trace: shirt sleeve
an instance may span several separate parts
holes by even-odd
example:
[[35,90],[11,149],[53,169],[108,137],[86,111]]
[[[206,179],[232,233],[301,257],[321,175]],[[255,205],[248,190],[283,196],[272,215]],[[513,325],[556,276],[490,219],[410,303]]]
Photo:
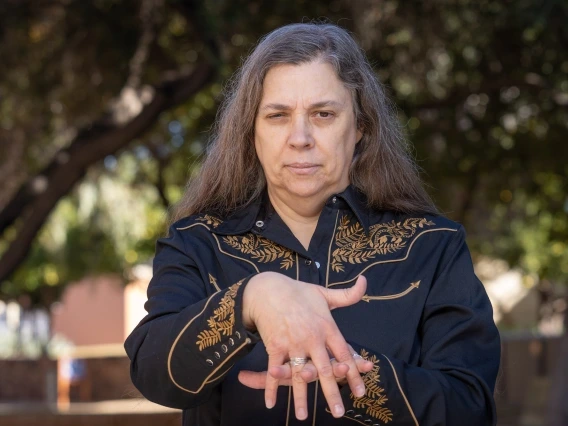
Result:
[[243,292],[252,275],[236,282],[227,288],[207,296],[206,285],[192,256],[188,254],[183,237],[173,226],[169,232],[169,236],[158,240],[153,267],[153,277],[148,288],[148,300],[145,305],[148,314],[137,326],[126,340],[125,349],[131,361],[131,378],[138,390],[149,400],[162,405],[182,409],[194,407],[207,400],[236,361],[246,355],[259,340],[258,334],[251,333],[244,327],[242,319],[242,304]]
[[343,386],[341,392],[346,408],[346,416],[363,424],[385,424],[419,426],[454,425],[469,426],[496,425],[496,418],[493,394],[500,358],[500,338],[492,317],[492,308],[484,288],[474,273],[470,254],[465,241],[464,231],[461,227],[445,251],[424,308],[419,333],[421,352],[418,365],[411,365],[394,357],[378,353],[373,353],[350,342],[357,352],[374,363],[374,369],[363,376],[366,387],[366,395],[357,399],[351,392],[349,386]]

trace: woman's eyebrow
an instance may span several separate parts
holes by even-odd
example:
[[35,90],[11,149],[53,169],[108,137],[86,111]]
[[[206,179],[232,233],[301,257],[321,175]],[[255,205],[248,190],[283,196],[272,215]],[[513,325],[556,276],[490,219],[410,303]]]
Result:
[[[333,100],[323,100],[325,101],[320,101],[313,103],[309,105],[308,109],[322,108],[327,107],[334,107],[339,108],[343,107],[343,103]],[[262,110],[270,110],[287,111],[294,109],[290,106],[285,104],[275,103],[270,103],[265,105],[260,108]]]
[[309,109],[323,108],[328,107],[342,108],[344,106],[343,103],[333,100],[324,100],[326,101],[322,101],[314,103],[309,106]]

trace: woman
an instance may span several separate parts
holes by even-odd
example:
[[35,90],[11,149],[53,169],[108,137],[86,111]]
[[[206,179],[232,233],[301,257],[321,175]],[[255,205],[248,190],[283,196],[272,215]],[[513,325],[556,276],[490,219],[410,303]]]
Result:
[[147,399],[184,410],[184,425],[293,425],[307,419],[312,425],[368,424],[417,425],[495,425],[495,409],[492,394],[499,364],[500,344],[488,298],[473,270],[462,227],[440,216],[423,189],[413,162],[409,158],[394,114],[364,54],[346,31],[331,24],[294,24],[276,30],[262,40],[234,78],[219,117],[213,142],[198,178],[191,182],[175,213],[169,236],[158,241],[153,277],[148,290],[147,315],[126,340],[133,382]]

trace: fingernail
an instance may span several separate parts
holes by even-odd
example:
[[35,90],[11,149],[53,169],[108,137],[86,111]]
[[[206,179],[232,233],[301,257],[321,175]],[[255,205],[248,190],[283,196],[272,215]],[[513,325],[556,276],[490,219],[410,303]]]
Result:
[[266,399],[265,404],[266,404],[266,408],[269,409],[273,408],[274,404],[272,400],[270,399]]
[[305,409],[303,408],[298,408],[297,413],[297,418],[300,420],[302,420],[306,418],[307,417],[307,413]]
[[356,393],[355,393],[357,397],[361,397],[365,395],[365,390],[364,385],[360,385],[356,387]]
[[336,404],[334,407],[334,411],[336,415],[337,416],[339,417],[343,415],[344,414],[344,410],[343,408],[340,404]]

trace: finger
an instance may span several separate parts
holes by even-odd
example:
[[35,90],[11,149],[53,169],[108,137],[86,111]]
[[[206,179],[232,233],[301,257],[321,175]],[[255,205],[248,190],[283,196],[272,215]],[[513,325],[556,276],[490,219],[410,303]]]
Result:
[[311,361],[304,365],[304,366],[300,373],[301,376],[303,380],[307,383],[314,381],[318,378],[317,370],[316,368]]
[[268,372],[272,377],[278,379],[278,380],[291,379],[292,374],[291,372],[291,368],[289,364],[284,364],[280,366],[273,366],[269,367]]
[[[317,370],[314,364],[311,361],[305,365],[300,374],[306,383],[312,382],[318,379],[318,375]],[[333,369],[334,375],[337,382],[343,381],[349,368],[346,364],[336,362],[333,358],[331,362]]]
[[310,354],[312,361],[317,369],[321,387],[333,416],[337,418],[343,416],[344,412],[344,407],[331,363],[327,351],[324,347],[313,349]]
[[[244,385],[253,389],[265,389],[267,371],[260,372],[256,372],[244,370],[239,372],[238,378],[240,382]],[[279,379],[279,386],[291,386],[292,384],[290,377]]]
[[352,346],[349,344],[347,344],[350,351],[353,355],[353,357],[357,366],[359,373],[366,373],[372,370],[374,366],[373,362],[366,360],[354,350]]
[[335,378],[338,379],[342,379],[346,377],[348,370],[349,372],[349,367],[347,364],[338,362],[336,361],[332,361],[333,370]]
[[346,374],[349,369],[349,366],[343,363],[337,361],[333,356],[331,352],[327,349],[326,349],[330,358],[331,363],[333,367],[334,374],[338,383],[340,383],[344,381],[345,377]]
[[265,404],[268,409],[271,409],[276,403],[277,396],[277,392],[279,385],[279,379],[271,375],[272,367],[278,367],[283,365],[285,361],[283,354],[279,353],[279,354],[269,355],[268,366],[268,374],[266,374],[265,389]]
[[[349,370],[346,375],[347,381],[351,390],[355,396],[360,397],[365,396],[365,387],[364,382],[360,374],[359,367],[353,355],[355,354],[351,346],[347,344],[341,335],[338,329],[338,332],[334,334],[329,343],[329,347],[338,361],[346,364],[349,366]],[[365,364],[358,364],[362,366]]]
[[374,364],[370,361],[363,359],[365,358],[359,357],[354,357],[355,362],[357,366],[359,373],[366,373],[372,370],[374,366]]
[[332,310],[341,307],[349,306],[359,302],[366,292],[367,284],[366,278],[362,275],[360,275],[354,285],[351,287],[343,289],[330,289],[320,288],[327,301],[330,310]]
[[294,402],[296,417],[299,420],[304,420],[308,417],[307,388],[307,384],[301,376],[301,372],[305,366],[305,365],[292,366],[292,387]]
[[238,380],[244,385],[250,388],[255,389],[265,389],[267,371],[259,372],[241,370],[238,375]]

